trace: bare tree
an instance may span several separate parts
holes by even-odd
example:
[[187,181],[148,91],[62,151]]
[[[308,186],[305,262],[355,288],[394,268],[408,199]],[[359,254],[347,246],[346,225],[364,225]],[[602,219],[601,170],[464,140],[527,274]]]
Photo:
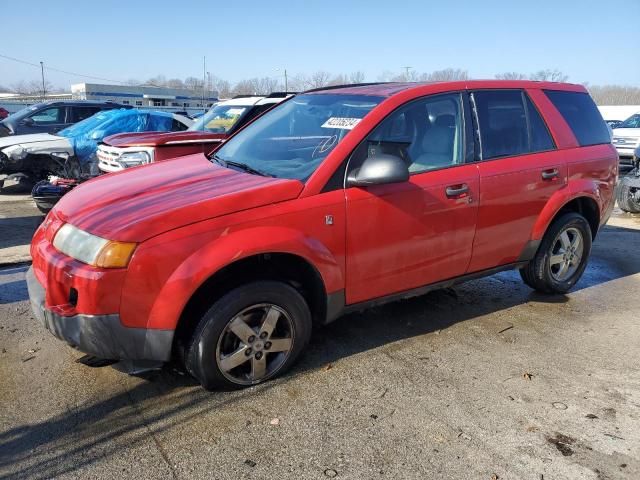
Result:
[[640,88],[636,87],[615,85],[604,85],[602,86],[586,86],[597,105],[640,105]]
[[173,78],[175,79],[170,79],[166,81],[165,85],[170,88],[175,88],[180,89],[184,88],[184,83],[181,79]]
[[529,76],[531,80],[543,81],[562,82],[566,82],[569,77],[557,69],[545,69],[533,73]]
[[161,74],[160,74],[147,80],[145,83],[147,85],[159,87],[165,87],[167,84],[167,80],[165,76]]
[[196,77],[191,76],[186,78],[185,77],[184,84],[185,88],[193,91],[202,92],[204,84],[203,85],[203,80]]
[[465,80],[469,79],[468,71],[460,69],[448,68],[446,69],[433,71],[433,72],[423,74],[420,76],[420,80],[425,81],[448,81]]
[[349,82],[347,83],[354,84],[363,83],[365,80],[365,76],[363,72],[361,71],[354,71],[356,72],[352,72],[349,76]]
[[529,77],[527,75],[522,73],[516,72],[503,72],[505,73],[496,74],[495,77],[496,79],[507,80],[521,80],[526,79]]

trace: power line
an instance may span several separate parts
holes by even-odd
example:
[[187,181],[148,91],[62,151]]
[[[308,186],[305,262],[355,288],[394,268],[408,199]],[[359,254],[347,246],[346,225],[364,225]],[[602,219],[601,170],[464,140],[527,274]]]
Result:
[[[97,80],[101,80],[110,82],[121,83],[127,83],[120,80],[109,79],[107,78],[77,73],[51,67],[45,65],[44,69],[55,72],[62,73],[74,76],[92,79]],[[2,54],[0,54],[0,58],[2,58],[26,65],[32,66],[37,68],[41,68],[41,65],[26,61]]]

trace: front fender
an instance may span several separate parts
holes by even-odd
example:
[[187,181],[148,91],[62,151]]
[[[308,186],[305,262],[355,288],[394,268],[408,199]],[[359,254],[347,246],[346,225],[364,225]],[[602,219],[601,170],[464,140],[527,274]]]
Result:
[[550,224],[559,211],[567,204],[573,200],[582,197],[587,197],[595,201],[601,213],[603,205],[599,187],[597,181],[586,179],[582,179],[571,182],[567,186],[556,191],[551,197],[541,212],[532,230],[531,240],[541,240]]
[[[328,248],[320,241],[292,228],[268,226],[251,228],[222,236],[198,249],[189,256],[176,268],[162,287],[153,304],[148,319],[147,328],[163,328],[174,329],[188,301],[200,286],[208,279],[223,268],[239,260],[263,253],[286,253],[299,256],[315,267],[321,277],[327,292],[335,291],[344,287],[343,268]],[[259,237],[260,243],[255,242]]]

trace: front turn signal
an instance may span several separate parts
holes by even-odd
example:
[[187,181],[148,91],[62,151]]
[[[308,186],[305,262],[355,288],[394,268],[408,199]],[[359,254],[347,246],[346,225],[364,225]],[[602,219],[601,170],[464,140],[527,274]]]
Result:
[[136,243],[113,241],[109,241],[100,251],[95,262],[95,266],[102,268],[126,268],[137,246]]

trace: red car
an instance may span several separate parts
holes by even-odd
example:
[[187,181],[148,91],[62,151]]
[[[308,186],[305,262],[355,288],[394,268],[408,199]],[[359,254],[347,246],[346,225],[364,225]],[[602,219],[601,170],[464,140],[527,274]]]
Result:
[[321,89],[293,96],[238,132],[210,156],[192,155],[89,180],[61,199],[37,231],[30,250],[34,261],[28,275],[29,293],[35,314],[49,331],[78,349],[105,359],[126,359],[148,365],[177,357],[206,389],[255,385],[286,371],[307,347],[313,325],[325,324],[348,312],[508,269],[519,269],[526,285],[545,293],[565,293],[575,285],[585,269],[593,240],[612,211],[618,161],[605,124],[584,86],[530,81],[463,81],[426,84],[373,84]]
[[131,167],[196,153],[209,153],[230,136],[249,122],[289,96],[287,93],[274,93],[266,97],[260,96],[243,96],[220,102],[201,117],[186,131],[176,132],[123,133],[106,137],[97,149],[98,167],[103,173],[112,173]]

